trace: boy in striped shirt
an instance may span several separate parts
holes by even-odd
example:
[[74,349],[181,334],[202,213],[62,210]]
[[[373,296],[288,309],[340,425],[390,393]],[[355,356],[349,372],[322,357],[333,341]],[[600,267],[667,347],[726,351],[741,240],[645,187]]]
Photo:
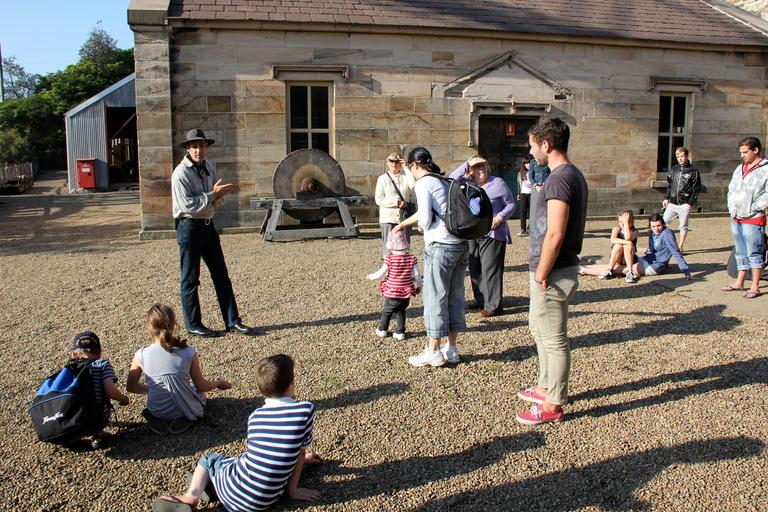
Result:
[[208,454],[199,461],[191,480],[189,489],[184,496],[155,499],[153,503],[153,512],[182,511],[191,511],[202,499],[211,498],[210,482],[223,507],[230,512],[246,512],[266,510],[286,491],[291,499],[313,501],[321,498],[318,491],[298,488],[298,482],[304,464],[315,464],[321,461],[316,453],[304,453],[312,440],[314,407],[309,401],[295,402],[292,397],[295,391],[293,358],[280,354],[264,358],[257,364],[256,377],[258,386],[265,399],[265,405],[255,411],[249,416],[246,453],[237,458],[229,458],[217,453]]

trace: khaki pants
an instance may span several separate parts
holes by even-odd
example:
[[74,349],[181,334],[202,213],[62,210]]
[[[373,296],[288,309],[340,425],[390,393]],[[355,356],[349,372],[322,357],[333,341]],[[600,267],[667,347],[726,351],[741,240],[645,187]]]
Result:
[[529,329],[536,343],[539,360],[539,375],[538,386],[547,389],[546,402],[556,405],[565,405],[568,400],[568,381],[570,369],[570,346],[567,335],[567,320],[568,306],[578,287],[578,266],[565,268],[553,269],[548,278],[548,288],[545,292],[533,281],[534,274],[530,273],[530,290]]

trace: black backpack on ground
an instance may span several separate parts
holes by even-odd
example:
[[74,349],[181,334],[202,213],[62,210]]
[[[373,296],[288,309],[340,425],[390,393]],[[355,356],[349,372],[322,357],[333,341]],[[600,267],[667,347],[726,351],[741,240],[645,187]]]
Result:
[[89,358],[77,358],[69,361],[62,370],[45,379],[37,393],[29,410],[39,440],[55,444],[65,444],[81,437],[98,434],[106,425],[102,403],[97,401],[91,367],[95,359]]
[[433,209],[434,214],[443,220],[449,233],[464,240],[472,240],[484,237],[490,232],[493,218],[493,208],[490,200],[483,188],[471,181],[450,179],[433,173],[428,173],[424,176],[431,176],[440,180],[448,185],[446,213],[444,217]]

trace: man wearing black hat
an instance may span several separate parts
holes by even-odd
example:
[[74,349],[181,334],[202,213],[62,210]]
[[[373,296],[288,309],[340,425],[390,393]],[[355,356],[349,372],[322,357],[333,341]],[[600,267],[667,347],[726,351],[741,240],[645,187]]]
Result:
[[215,289],[223,318],[228,332],[252,335],[254,330],[243,325],[239,316],[233,291],[220,243],[219,236],[213,224],[214,208],[224,204],[226,195],[233,191],[234,184],[224,184],[217,178],[214,166],[205,159],[207,149],[216,142],[207,138],[201,129],[193,129],[187,132],[186,140],[181,144],[188,152],[172,174],[173,215],[177,225],[177,241],[180,251],[181,273],[181,299],[186,330],[191,336],[212,337],[223,336],[221,332],[210,329],[202,324],[198,293],[201,256],[208,267]]

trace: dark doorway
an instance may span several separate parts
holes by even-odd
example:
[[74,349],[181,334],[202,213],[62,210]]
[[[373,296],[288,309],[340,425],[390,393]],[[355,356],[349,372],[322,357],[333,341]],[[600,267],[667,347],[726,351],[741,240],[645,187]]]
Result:
[[108,145],[107,149],[109,172],[109,180],[110,186],[118,186],[122,184],[131,184],[139,181],[138,170],[137,137],[136,108],[131,107],[108,107],[106,112]]
[[[483,155],[488,161],[492,175],[501,177],[507,183],[515,198],[519,192],[517,180],[523,158],[530,153],[527,131],[540,119],[536,117],[519,117],[481,116],[479,122],[479,154]],[[519,208],[513,213],[513,218],[519,218]]]

